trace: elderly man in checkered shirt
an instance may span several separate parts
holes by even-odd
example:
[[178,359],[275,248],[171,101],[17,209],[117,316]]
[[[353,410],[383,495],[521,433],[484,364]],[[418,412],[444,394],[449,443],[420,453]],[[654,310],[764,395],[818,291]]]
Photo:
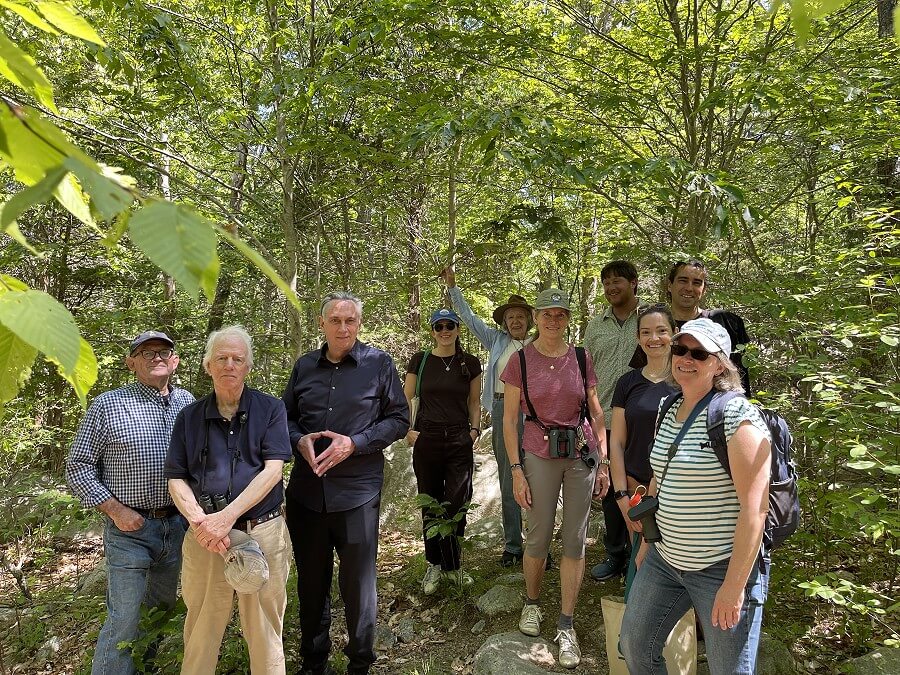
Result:
[[81,423],[69,454],[66,470],[67,481],[84,506],[96,508],[105,514],[104,545],[108,565],[107,618],[100,632],[93,660],[92,674],[129,674],[135,671],[129,649],[119,649],[119,643],[137,638],[142,605],[153,607],[170,607],[175,604],[183,538],[187,524],[173,504],[163,474],[164,463],[174,423],[179,411],[195,400],[190,393],[171,384],[170,379],[179,362],[174,341],[161,331],[145,331],[131,342],[125,365],[135,374],[136,382],[101,394],[94,399]]

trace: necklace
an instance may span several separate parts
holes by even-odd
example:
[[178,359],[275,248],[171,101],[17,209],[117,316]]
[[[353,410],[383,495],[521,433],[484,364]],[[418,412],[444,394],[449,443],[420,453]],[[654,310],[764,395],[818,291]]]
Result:
[[438,355],[438,358],[441,360],[445,367],[445,371],[449,372],[452,365],[455,359],[456,354],[453,354],[450,358],[449,362],[445,361],[444,357]]
[[[563,347],[564,351],[558,354],[550,354],[546,353],[539,348],[536,343],[532,343],[536,350],[545,357],[553,359],[557,359],[568,354],[569,349],[569,345],[565,344]],[[550,368],[551,370],[555,370],[555,363],[551,363]]]
[[649,370],[649,366],[645,366],[642,370],[642,375],[648,380],[655,383],[666,379],[669,373],[669,369],[665,369],[657,373],[651,373]]

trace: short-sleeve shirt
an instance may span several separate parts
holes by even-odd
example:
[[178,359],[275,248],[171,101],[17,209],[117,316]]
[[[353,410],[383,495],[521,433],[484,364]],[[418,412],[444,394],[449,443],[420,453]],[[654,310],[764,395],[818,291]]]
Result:
[[653,383],[644,376],[641,369],[633,369],[619,378],[612,399],[612,407],[624,409],[627,432],[624,459],[626,473],[642,484],[648,484],[652,476],[649,458],[654,436],[655,424],[662,399],[677,390],[674,386],[665,381]]
[[[703,569],[714,563],[731,558],[734,542],[734,534],[740,506],[733,481],[722,466],[709,442],[707,430],[708,406],[698,415],[685,435],[669,465],[662,483],[658,488],[659,509],[655,517],[664,540],[655,546],[664,559],[677,569],[691,571]],[[649,458],[658,482],[663,475],[669,448],[683,425],[674,419],[684,399],[679,399],[672,406],[663,419]],[[756,407],[743,397],[736,397],[728,401],[724,410],[725,436],[729,441],[743,421],[748,421],[770,438],[769,432]]]
[[[236,413],[230,420],[224,419],[218,409],[214,392],[184,409],[176,420],[165,464],[165,478],[170,479],[184,479],[197,497],[202,493],[227,495],[231,484],[231,501],[244,490],[263,469],[266,460],[291,461],[292,453],[288,432],[286,410],[281,400],[245,386]],[[278,508],[284,501],[283,481],[279,481],[264,498],[240,517],[248,519],[257,518]],[[208,448],[205,465],[202,456],[203,448]]]
[[[549,357],[540,353],[532,343],[524,348],[527,370],[527,379],[529,397],[540,420],[547,427],[557,426],[574,427],[579,423],[582,402],[585,398],[585,391],[574,347],[570,347],[567,353],[559,357]],[[522,448],[529,453],[545,459],[549,458],[549,441],[544,439],[545,433],[535,422],[525,421]],[[520,399],[521,411],[529,414],[525,399],[519,358],[517,354],[511,357],[501,377],[506,384],[519,387],[522,392]],[[586,352],[586,376],[588,389],[596,386],[597,380],[590,354]],[[585,437],[591,450],[596,450],[597,443],[587,418],[582,424]]]
[[[420,428],[420,423],[451,426],[468,425],[470,421],[468,401],[472,380],[480,377],[482,370],[479,358],[465,352],[448,357],[440,357],[430,353],[426,360],[419,385],[420,407],[416,422],[416,429]],[[410,360],[408,374],[417,375],[424,352],[417,352]],[[462,370],[460,356],[468,369],[468,378]]]

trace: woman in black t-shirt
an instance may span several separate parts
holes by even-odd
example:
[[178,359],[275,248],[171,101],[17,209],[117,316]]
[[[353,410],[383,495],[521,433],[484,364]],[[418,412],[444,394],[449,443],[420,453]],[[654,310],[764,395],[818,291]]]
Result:
[[640,523],[628,519],[629,499],[639,485],[647,487],[652,476],[649,458],[654,436],[655,425],[661,399],[677,390],[671,383],[671,340],[677,330],[673,316],[667,305],[657,304],[640,311],[638,322],[638,340],[640,348],[646,356],[647,365],[630,370],[618,379],[612,401],[612,418],[609,454],[612,483],[615,498],[634,541],[632,559],[629,564],[626,579],[626,598],[634,573],[634,556],[639,548]]
[[[459,339],[460,318],[453,310],[439,309],[431,315],[430,322],[434,347],[430,351],[413,354],[403,386],[408,402],[416,395],[418,378],[420,403],[416,421],[405,438],[413,447],[413,465],[419,493],[432,497],[439,503],[449,502],[440,519],[453,519],[471,498],[474,466],[473,446],[480,434],[481,365],[477,357],[462,351]],[[460,567],[460,545],[466,522],[465,513],[460,517],[452,533],[446,536],[427,536],[436,516],[432,509],[422,508],[423,534],[427,566],[423,581],[423,592],[427,595],[434,594],[443,576],[458,586],[470,585],[474,580]]]

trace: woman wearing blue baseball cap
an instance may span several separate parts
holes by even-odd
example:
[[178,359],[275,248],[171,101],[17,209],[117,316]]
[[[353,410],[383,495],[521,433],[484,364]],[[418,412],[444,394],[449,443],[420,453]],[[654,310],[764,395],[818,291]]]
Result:
[[[481,365],[478,358],[463,351],[459,339],[459,316],[451,309],[438,309],[430,316],[430,323],[434,345],[431,350],[416,352],[410,361],[403,390],[410,403],[417,395],[420,400],[418,413],[406,439],[413,447],[413,465],[419,493],[429,495],[440,503],[448,502],[443,518],[452,519],[471,498],[474,466],[473,446],[480,434]],[[461,569],[460,546],[466,522],[465,516],[459,519],[454,532],[448,536],[427,536],[435,514],[423,509],[423,534],[427,566],[423,581],[423,592],[428,596],[436,591],[443,576],[458,586],[471,585],[472,577]]]

